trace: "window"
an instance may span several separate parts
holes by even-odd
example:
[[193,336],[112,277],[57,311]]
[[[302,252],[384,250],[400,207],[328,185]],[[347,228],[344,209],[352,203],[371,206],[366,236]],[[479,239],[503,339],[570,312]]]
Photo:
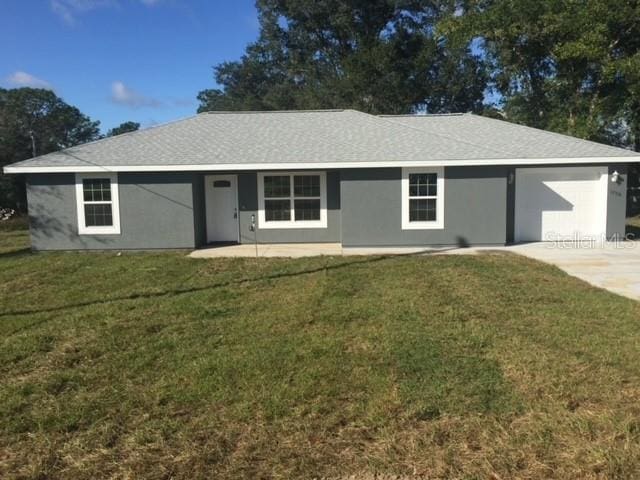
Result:
[[301,172],[299,173],[258,173],[259,213],[259,228],[327,228],[326,203],[326,172]]
[[402,176],[402,229],[444,229],[444,168],[431,168],[404,168]]
[[78,230],[79,234],[120,234],[117,174],[76,174],[76,188],[78,223]]

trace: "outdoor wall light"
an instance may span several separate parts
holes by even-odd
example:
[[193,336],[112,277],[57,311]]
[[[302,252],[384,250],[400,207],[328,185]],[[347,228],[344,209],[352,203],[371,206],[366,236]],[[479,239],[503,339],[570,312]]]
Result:
[[611,182],[614,183],[619,183],[620,179],[620,175],[617,170],[613,172],[611,176]]

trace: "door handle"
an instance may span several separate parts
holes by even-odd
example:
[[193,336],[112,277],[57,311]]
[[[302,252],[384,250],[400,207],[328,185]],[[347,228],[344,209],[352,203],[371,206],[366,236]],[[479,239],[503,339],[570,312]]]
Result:
[[238,218],[238,214],[237,209],[236,207],[234,210],[234,213],[233,218],[236,219]]

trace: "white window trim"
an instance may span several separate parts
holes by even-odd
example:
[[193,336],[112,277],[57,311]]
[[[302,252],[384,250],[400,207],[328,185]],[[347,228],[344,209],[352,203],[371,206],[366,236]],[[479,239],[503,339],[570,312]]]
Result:
[[[327,196],[326,171],[305,171],[285,172],[277,171],[275,172],[258,172],[258,227],[261,229],[293,229],[316,228],[327,228]],[[291,186],[293,190],[293,182],[291,178],[296,175],[318,175],[320,178],[320,220],[315,220],[297,221],[293,220],[294,216],[294,207],[292,201],[291,210],[291,220],[287,221],[266,221],[265,212],[264,179],[265,176],[290,176]],[[295,199],[292,190],[289,199]]]
[[[99,235],[120,234],[119,198],[118,193],[118,178],[116,173],[76,173],[75,179],[76,183],[77,216],[78,224],[78,233],[81,235]],[[112,214],[113,226],[93,226],[87,227],[85,223],[85,206],[83,190],[83,179],[110,179],[111,195]]]
[[[444,167],[413,167],[402,169],[401,187],[402,201],[402,230],[419,230],[444,229],[444,188],[445,182],[444,171]],[[426,174],[433,173],[437,174],[436,218],[436,221],[431,221],[409,222],[409,174],[421,173]]]

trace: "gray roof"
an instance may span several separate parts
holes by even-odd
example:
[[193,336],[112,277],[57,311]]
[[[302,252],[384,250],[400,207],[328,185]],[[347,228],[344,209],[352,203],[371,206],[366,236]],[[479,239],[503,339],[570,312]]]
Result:
[[204,113],[182,120],[81,145],[11,165],[8,172],[17,172],[21,169],[44,170],[59,167],[173,167],[177,170],[187,167],[209,166],[276,165],[316,164],[320,167],[324,164],[396,164],[404,162],[421,162],[533,158],[625,157],[639,154],[629,151],[469,114],[381,117],[350,110],[326,111],[258,112],[218,112]]
[[415,115],[381,116],[392,121],[436,135],[445,135],[454,140],[472,143],[480,143],[485,147],[501,153],[500,158],[571,158],[596,157],[639,156],[639,153],[561,134],[512,123],[497,119],[471,114],[447,114],[443,115]]

